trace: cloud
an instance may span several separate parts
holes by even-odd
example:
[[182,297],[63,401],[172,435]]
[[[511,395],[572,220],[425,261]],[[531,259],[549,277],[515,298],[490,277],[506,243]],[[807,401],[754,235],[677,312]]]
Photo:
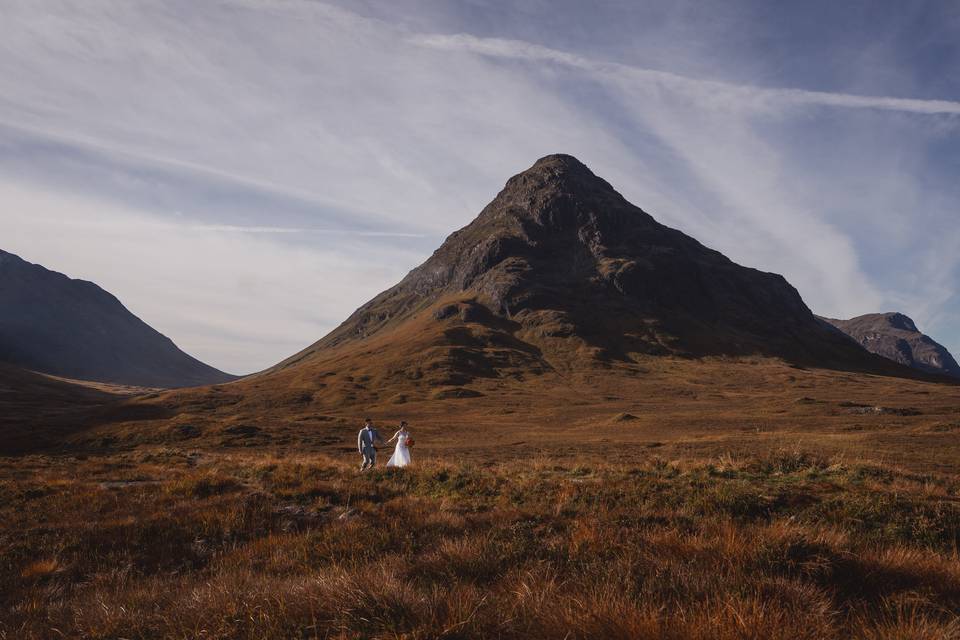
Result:
[[354,236],[372,238],[425,238],[425,234],[394,232],[362,231],[347,229],[302,228],[288,227],[247,226],[229,225],[194,224],[178,225],[168,223],[154,222],[151,226],[158,228],[167,228],[178,227],[188,231],[220,232],[231,233],[262,234],[315,234],[339,236]]
[[677,74],[615,63],[603,62],[523,41],[497,38],[481,38],[466,34],[419,34],[409,38],[410,42],[425,47],[450,51],[464,51],[492,57],[559,64],[594,73],[627,75],[634,82],[645,82],[701,99],[711,106],[747,109],[766,109],[778,106],[817,106],[860,109],[880,109],[923,114],[960,115],[960,101],[934,100],[858,95],[786,88],[765,88],[692,78]]
[[[660,35],[661,65],[684,74],[613,62],[516,39],[428,33],[434,17],[421,10],[415,22],[426,34],[313,1],[96,1],[8,0],[0,33],[0,170],[3,176],[0,233],[5,247],[31,260],[100,282],[188,350],[229,371],[247,371],[274,363],[312,341],[425,258],[446,234],[470,221],[510,176],[547,153],[572,152],[656,217],[747,265],[785,274],[818,313],[847,316],[893,305],[947,328],[952,308],[942,297],[958,281],[947,232],[955,223],[949,162],[938,162],[930,150],[955,133],[960,103],[764,87],[696,78],[693,51],[701,51],[722,69],[725,51],[715,43],[694,41],[674,24]],[[509,31],[491,18],[487,32]]]
[[[43,140],[94,150],[117,165],[148,164],[192,174],[195,180],[224,181],[313,202],[361,221],[373,219],[440,233],[472,216],[502,181],[500,163],[521,167],[539,156],[590,138],[602,143],[606,137],[600,126],[566,127],[575,117],[564,103],[549,99],[520,74],[506,74],[480,61],[448,61],[438,54],[404,43],[403,34],[389,26],[316,3],[129,3],[116,0],[94,0],[84,3],[15,3],[6,15],[0,71],[0,123]],[[542,116],[533,122],[525,116],[534,109]],[[605,140],[610,150],[619,146],[616,140]]]

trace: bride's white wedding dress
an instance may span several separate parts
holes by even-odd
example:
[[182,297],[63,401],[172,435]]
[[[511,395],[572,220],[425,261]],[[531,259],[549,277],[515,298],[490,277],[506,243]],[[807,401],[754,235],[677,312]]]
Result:
[[409,437],[408,434],[402,433],[397,436],[397,443],[393,454],[387,463],[386,467],[403,467],[408,466],[411,462],[411,458],[409,449],[406,443]]

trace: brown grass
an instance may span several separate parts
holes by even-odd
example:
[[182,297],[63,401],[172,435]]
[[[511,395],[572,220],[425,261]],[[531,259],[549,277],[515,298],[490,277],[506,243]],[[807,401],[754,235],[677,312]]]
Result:
[[708,639],[951,638],[960,634],[960,475],[922,472],[787,448],[767,455],[663,459],[652,449],[623,464],[585,457],[573,463],[551,456],[483,464],[447,462],[421,455],[415,468],[358,474],[353,457],[144,449],[85,458],[30,456],[6,460],[0,479],[0,638],[645,638]]
[[[384,364],[371,358],[327,363],[275,378],[119,400],[83,389],[82,402],[45,380],[30,382],[33,394],[7,394],[3,442],[36,452],[2,459],[0,466],[0,638],[704,638],[959,638],[960,621],[960,386],[796,367],[772,360],[652,358],[603,370],[561,371],[518,379],[502,376],[462,383],[477,393],[432,399],[432,381],[379,376]],[[358,420],[368,413],[380,422],[409,419],[417,442],[414,469],[359,474],[355,442]]]
[[[468,387],[480,396],[433,399],[430,383],[400,375],[384,379],[374,353],[368,360],[330,363],[331,371],[317,372],[316,367],[225,385],[141,396],[83,421],[78,417],[58,432],[35,420],[21,431],[64,434],[54,449],[100,453],[143,446],[166,446],[210,451],[281,450],[321,452],[335,457],[350,454],[364,415],[371,415],[385,432],[401,418],[408,420],[419,443],[432,453],[475,462],[525,457],[538,449],[572,464],[585,456],[627,463],[639,452],[657,448],[664,458],[716,457],[727,451],[739,456],[762,456],[772,450],[798,448],[813,455],[876,459],[886,464],[925,470],[953,471],[960,456],[960,385],[793,367],[775,360],[751,360],[648,358],[633,364],[616,363],[610,369],[473,380]],[[393,403],[399,394],[407,399],[402,405]]]

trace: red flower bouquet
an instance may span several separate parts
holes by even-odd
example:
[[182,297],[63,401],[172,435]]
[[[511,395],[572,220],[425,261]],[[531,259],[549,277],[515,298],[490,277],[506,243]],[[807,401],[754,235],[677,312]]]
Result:
[[414,441],[412,438],[408,438],[406,441],[406,445],[407,447],[411,447],[414,446]]

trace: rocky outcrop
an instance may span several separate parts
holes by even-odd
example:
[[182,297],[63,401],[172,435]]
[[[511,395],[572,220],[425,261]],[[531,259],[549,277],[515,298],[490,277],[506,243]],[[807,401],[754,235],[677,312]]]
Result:
[[862,315],[848,320],[822,318],[852,338],[870,352],[899,363],[927,373],[942,374],[960,378],[960,366],[947,349],[928,336],[920,332],[913,320],[902,313],[893,312]]
[[203,363],[180,350],[174,343],[131,313],[112,295],[91,282],[76,280],[23,260],[12,254],[0,250],[0,361],[35,371],[76,379],[149,387],[182,387],[226,382],[236,378]]

